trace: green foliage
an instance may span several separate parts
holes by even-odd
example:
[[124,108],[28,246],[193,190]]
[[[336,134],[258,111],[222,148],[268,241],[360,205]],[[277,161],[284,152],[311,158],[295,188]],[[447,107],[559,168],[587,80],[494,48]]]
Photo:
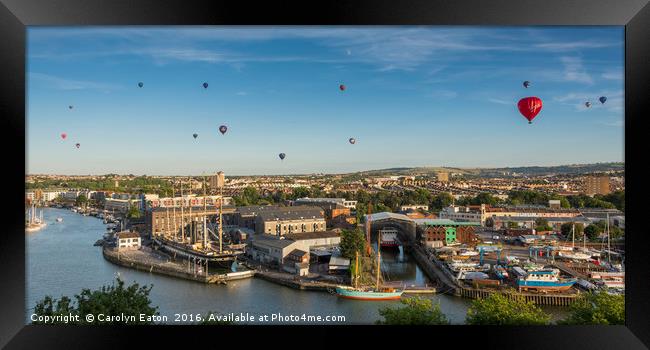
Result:
[[567,318],[558,322],[558,324],[575,325],[623,325],[625,322],[625,300],[623,295],[611,295],[603,291],[592,293],[584,293],[576,302],[571,305],[571,312]]
[[551,231],[554,229],[549,225],[547,220],[543,218],[537,218],[535,221],[535,230],[538,231]]
[[346,258],[351,260],[355,259],[356,252],[360,252],[360,254],[364,254],[366,247],[366,238],[364,233],[358,228],[353,230],[342,230],[341,234],[341,238],[340,247],[341,255]]
[[260,195],[257,189],[249,186],[244,189],[240,195],[233,196],[233,201],[236,206],[244,206],[255,205],[259,204],[260,199]]
[[432,300],[417,298],[405,298],[400,301],[406,307],[396,308],[387,307],[379,310],[379,314],[385,319],[376,321],[377,324],[388,325],[446,325],[450,322],[442,312],[439,303],[433,304]]
[[581,239],[583,235],[585,227],[582,223],[574,223],[568,222],[561,225],[561,234],[566,237],[570,237],[572,235],[573,225],[575,225],[575,238],[577,239]]
[[140,211],[136,205],[131,205],[127,213],[127,217],[130,218],[140,218],[142,215],[141,211]]
[[589,224],[584,230],[584,234],[586,234],[588,239],[594,241],[592,240],[597,240],[599,236],[604,230],[604,225],[600,224],[600,222],[597,222],[593,224]]
[[82,194],[76,197],[75,206],[81,207],[85,207],[86,206],[88,202],[88,198],[84,195]]
[[616,208],[615,205],[602,199],[598,196],[591,197],[586,195],[578,195],[574,196],[570,196],[567,198],[573,208],[603,208],[612,209]]
[[[121,279],[117,278],[115,284],[108,286],[103,286],[98,290],[83,289],[79,295],[75,295],[75,304],[69,297],[64,296],[57,300],[47,296],[36,304],[34,313],[39,316],[78,315],[80,320],[72,324],[87,324],[85,316],[91,313],[95,318],[93,324],[125,324],[121,322],[102,322],[97,319],[97,314],[136,316],[136,324],[154,324],[150,321],[140,321],[140,313],[149,316],[158,315],[157,307],[151,305],[149,295],[153,286],[141,286],[135,283],[127,287]],[[66,324],[62,321],[55,321],[55,324]],[[34,324],[42,323],[35,320]]]
[[430,203],[430,209],[432,210],[439,211],[444,208],[450,206],[454,201],[454,199],[452,195],[446,192],[442,192],[437,195],[433,197],[431,202]]
[[470,200],[470,204],[473,205],[477,205],[484,204],[493,206],[500,202],[500,200],[496,197],[495,197],[488,193],[482,192],[484,193],[480,193],[475,197]]
[[551,317],[531,302],[527,302],[523,297],[515,297],[511,299],[500,293],[493,293],[485,299],[475,299],[467,312],[466,323],[470,325],[548,325]]

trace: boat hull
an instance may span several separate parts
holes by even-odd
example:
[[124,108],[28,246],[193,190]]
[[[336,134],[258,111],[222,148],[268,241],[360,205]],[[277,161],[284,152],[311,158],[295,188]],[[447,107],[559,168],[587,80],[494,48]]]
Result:
[[337,287],[336,292],[337,296],[343,298],[347,299],[360,300],[372,301],[393,300],[400,300],[403,293],[403,291],[386,292],[364,291]]
[[559,291],[565,291],[571,288],[577,281],[575,280],[571,280],[558,282],[536,281],[526,281],[518,280],[517,283],[519,290],[536,290]]

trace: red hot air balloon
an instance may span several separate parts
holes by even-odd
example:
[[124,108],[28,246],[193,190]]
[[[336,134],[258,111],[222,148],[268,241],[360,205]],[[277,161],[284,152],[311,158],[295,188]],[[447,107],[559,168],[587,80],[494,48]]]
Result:
[[342,84],[341,83],[339,87],[340,91],[345,91],[346,87],[346,86]]
[[63,140],[65,140],[67,136],[67,134],[65,133],[61,133],[61,135],[60,135]]
[[529,124],[532,124],[532,121],[542,109],[542,100],[537,97],[525,97],[518,102],[518,108],[521,114],[528,120]]

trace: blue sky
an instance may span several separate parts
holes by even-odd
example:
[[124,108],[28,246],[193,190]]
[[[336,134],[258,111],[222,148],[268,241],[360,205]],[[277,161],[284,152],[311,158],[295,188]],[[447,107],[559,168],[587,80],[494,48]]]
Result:
[[[406,166],[497,167],[624,161],[624,27],[159,27],[28,27],[27,78],[27,173],[86,174],[125,173],[154,175],[200,174],[222,170],[231,175],[309,173],[333,173]],[[517,112],[518,99],[536,95],[544,101],[543,109],[531,125]],[[230,127],[226,135],[217,132],[221,123]],[[521,85],[525,79],[533,83],[527,90]],[[597,98],[603,95],[609,99],[602,106]],[[287,153],[284,162],[278,159],[279,152]],[[347,90],[339,92],[338,84],[346,84]],[[59,135],[64,131],[69,136],[64,142]],[[349,137],[357,138],[354,146],[347,142]],[[590,109],[583,106],[586,101],[594,103]],[[209,82],[208,90],[200,85]]]

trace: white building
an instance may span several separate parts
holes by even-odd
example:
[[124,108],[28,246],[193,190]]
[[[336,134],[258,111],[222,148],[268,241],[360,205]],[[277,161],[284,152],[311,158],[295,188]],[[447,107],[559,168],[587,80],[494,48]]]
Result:
[[428,205],[404,205],[400,206],[400,211],[404,212],[410,210],[416,210],[421,209],[425,211],[428,211]]
[[317,205],[319,203],[330,203],[340,205],[346,208],[355,209],[358,201],[351,200],[347,200],[344,198],[315,198],[303,197],[305,198],[300,198],[296,200],[297,203],[304,204],[313,204]]
[[139,235],[135,232],[121,232],[116,234],[117,240],[117,250],[136,250],[140,248],[141,244],[141,239]]
[[453,206],[449,206],[442,209],[439,214],[439,219],[448,219],[456,221],[467,222],[482,222],[482,213],[479,211],[474,211],[467,207]]
[[141,209],[141,205],[142,201],[135,199],[119,199],[107,198],[104,203],[104,209],[108,211],[115,211],[123,213],[129,212],[128,211],[131,206],[135,206],[139,209]]

